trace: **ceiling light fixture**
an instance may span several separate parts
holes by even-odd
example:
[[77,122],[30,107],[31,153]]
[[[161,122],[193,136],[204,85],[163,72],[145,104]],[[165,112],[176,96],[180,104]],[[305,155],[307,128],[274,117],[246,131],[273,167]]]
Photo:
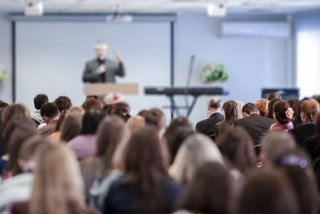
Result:
[[226,16],[227,11],[227,7],[226,2],[208,2],[207,7],[207,12],[208,16],[213,17],[222,17]]

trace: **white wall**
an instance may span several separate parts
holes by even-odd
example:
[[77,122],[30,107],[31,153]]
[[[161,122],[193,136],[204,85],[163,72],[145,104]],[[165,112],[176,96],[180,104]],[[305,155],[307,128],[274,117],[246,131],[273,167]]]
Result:
[[[223,100],[230,99],[238,99],[244,102],[253,101],[257,100],[260,96],[262,87],[290,87],[294,86],[293,77],[293,63],[290,59],[292,48],[291,40],[268,38],[235,37],[221,38],[219,35],[219,30],[220,20],[209,18],[204,14],[187,12],[178,14],[177,21],[175,25],[175,81],[177,86],[184,86],[186,81],[186,76],[188,71],[189,59],[192,54],[196,54],[196,60],[195,67],[192,79],[192,85],[203,85],[198,79],[198,74],[204,64],[211,62],[216,62],[223,63],[231,76],[227,82],[220,84],[229,91],[229,96],[223,97]],[[9,65],[10,51],[10,28],[7,22],[2,20],[0,23],[0,30],[1,34],[0,41],[1,46],[0,52],[0,57],[5,56],[5,60]],[[205,117],[208,97],[201,97],[198,102],[191,116],[191,119],[193,123]],[[1,91],[1,97],[11,97],[10,90]],[[178,99],[179,104],[183,104],[183,99]],[[5,44],[4,49],[1,47]]]
[[[205,64],[212,62],[223,63],[228,71],[230,76],[229,80],[224,83],[216,85],[221,85],[229,92],[229,96],[222,97],[223,100],[232,99],[237,99],[246,102],[253,102],[260,98],[262,87],[290,87],[294,86],[291,75],[293,71],[289,70],[292,66],[288,65],[288,44],[291,45],[290,40],[284,39],[267,38],[245,37],[220,37],[220,21],[217,19],[209,18],[204,14],[197,14],[183,13],[178,16],[176,27],[176,73],[175,77],[177,85],[185,85],[189,59],[192,54],[196,54],[196,59],[192,81],[192,85],[203,85],[199,80],[198,76],[200,71]],[[206,116],[206,110],[208,97],[202,97],[199,100],[191,116],[191,121],[197,121]]]
[[4,66],[8,73],[8,77],[7,81],[4,85],[0,85],[0,99],[7,102],[11,103],[12,99],[11,90],[12,85],[11,82],[11,25],[7,18],[4,15],[0,14],[0,66]]

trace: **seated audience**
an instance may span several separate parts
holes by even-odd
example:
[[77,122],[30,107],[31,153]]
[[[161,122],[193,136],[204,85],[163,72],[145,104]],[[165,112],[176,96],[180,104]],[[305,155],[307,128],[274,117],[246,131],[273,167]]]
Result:
[[262,171],[254,173],[252,176],[251,175],[245,185],[239,198],[237,207],[235,213],[240,214],[300,214],[299,209],[295,195],[288,181],[283,173],[276,171],[271,171],[261,172]]
[[224,120],[224,116],[220,113],[221,109],[221,103],[220,99],[216,98],[214,98],[209,101],[209,102],[207,110],[208,118],[200,121],[196,124],[196,131],[197,131],[204,134],[208,136],[213,140],[215,140],[216,135],[215,130],[215,128],[214,128],[216,124]]
[[234,192],[234,181],[232,177],[228,171],[225,167],[218,163],[212,162],[207,162],[202,165],[197,170],[190,183],[187,187],[179,206],[178,205],[179,210],[175,214],[209,213],[216,214],[229,214],[233,210]]
[[301,126],[295,128],[291,130],[290,131],[291,135],[292,133],[298,145],[302,146],[303,142],[308,138],[314,135],[315,133],[315,123],[316,115],[319,111],[320,109],[319,103],[313,99],[304,99],[306,100],[301,101],[300,108]]
[[281,95],[277,92],[271,92],[266,95],[266,99],[270,101],[275,98],[277,98],[282,99]]
[[97,149],[94,157],[90,157],[85,159],[81,162],[81,169],[83,177],[85,182],[85,186],[86,194],[88,195],[89,188],[90,188],[95,180],[100,180],[106,176],[113,167],[112,160],[115,150],[125,134],[125,124],[123,120],[117,116],[107,116],[100,124],[97,131]]
[[78,164],[74,156],[63,144],[53,143],[48,143],[39,149],[36,161],[36,165],[34,175],[35,176],[30,200],[24,202],[16,203],[13,207],[11,211],[12,214],[37,214],[43,213],[47,214],[54,213],[70,213],[74,214],[93,213],[97,213],[94,211],[86,208],[83,195],[83,184]]
[[112,184],[105,199],[103,213],[109,213],[107,214],[118,213],[171,213],[182,192],[182,187],[171,180],[167,173],[165,156],[163,146],[156,131],[150,127],[146,127],[133,133],[125,151],[123,175]]
[[256,102],[255,104],[258,109],[261,116],[267,117],[268,115],[268,106],[269,100],[265,99],[261,99],[257,101]]
[[287,101],[289,105],[293,110],[294,111],[292,121],[293,125],[295,128],[301,126],[300,109],[300,100],[297,98],[291,98],[287,100]]
[[33,181],[34,175],[33,177],[33,172],[35,165],[35,157],[36,151],[39,147],[41,145],[47,142],[37,135],[37,136],[32,137],[25,141],[21,147],[19,151],[18,159],[17,161],[19,165],[23,172],[11,178],[6,180],[0,184],[0,213],[8,213],[12,204],[16,202],[22,201],[29,200],[31,195],[31,189]]
[[88,98],[84,101],[84,102],[81,107],[86,111],[90,110],[92,108],[97,109],[101,109],[101,105],[99,101],[95,98],[90,97]]
[[222,134],[224,130],[231,126],[231,127],[235,125],[236,124],[236,120],[240,119],[239,111],[238,110],[238,106],[237,102],[233,100],[228,100],[230,101],[227,101],[223,104],[222,109],[223,109],[225,118],[224,121],[222,121],[218,123],[214,126],[215,128],[215,139],[216,139]]
[[108,109],[107,112],[108,115],[116,115],[123,119],[125,121],[126,121],[131,117],[130,114],[130,109],[129,105],[125,102],[118,102],[111,104]]
[[59,96],[59,97],[55,99],[54,103],[55,103],[60,112],[61,113],[63,112],[61,111],[66,111],[72,107],[72,103],[69,97],[65,96]]
[[60,134],[60,139],[65,142],[68,142],[74,138],[78,135],[79,135],[82,127],[82,121],[83,115],[82,113],[78,113],[68,112],[66,115],[64,120],[61,125]]
[[275,119],[274,116],[274,104],[277,102],[282,100],[281,98],[275,97],[273,99],[269,100],[268,107],[268,115],[267,117],[271,119]]
[[279,156],[288,150],[295,148],[296,148],[296,143],[293,137],[289,134],[285,132],[279,131],[268,132],[262,139],[261,142],[261,147],[260,160],[262,161],[264,168],[270,168],[275,162]]
[[66,111],[64,109],[60,114],[60,116],[57,122],[55,131],[49,136],[54,140],[59,141],[61,134],[61,126],[64,120],[66,115]]
[[144,117],[138,115],[136,116],[132,116],[127,120],[126,125],[131,132],[133,132],[142,128],[145,127],[145,121]]
[[258,108],[252,103],[248,103],[244,105],[242,110],[244,118],[236,121],[236,124],[240,126],[246,130],[251,137],[255,145],[259,145],[262,137],[263,136],[269,131],[270,127],[275,121],[269,118],[260,115],[259,112]]
[[298,208],[300,208],[300,213],[307,214],[314,214],[319,213],[319,197],[316,184],[315,179],[313,172],[312,164],[309,158],[306,153],[299,149],[291,149],[282,154],[275,162],[277,167],[286,173],[290,184],[296,196],[298,204]]
[[40,113],[40,108],[41,110],[42,105],[49,102],[48,99],[47,95],[43,94],[38,94],[34,99],[34,106],[36,110],[36,111],[31,114],[31,118],[33,119],[37,126],[38,125],[44,123],[44,121]]
[[155,128],[158,132],[160,137],[162,137],[164,134],[166,130],[166,119],[164,114],[160,109],[156,108],[152,108],[145,113],[143,117],[145,118],[146,125],[149,125]]
[[242,177],[248,175],[251,171],[255,169],[256,165],[256,159],[254,151],[253,143],[250,137],[247,132],[243,129],[239,127],[231,127],[225,131],[221,136],[217,142],[217,144],[222,154],[227,160],[226,162],[230,169],[231,174],[233,175],[237,182],[241,183]]
[[286,101],[281,100],[277,102],[276,102],[273,107],[273,113],[274,117],[276,120],[276,122],[271,125],[270,130],[277,130],[288,131],[294,128],[293,125],[292,121],[293,115],[293,110]]
[[191,179],[194,175],[195,171],[205,162],[210,161],[216,162],[223,163],[223,158],[218,148],[211,139],[206,136],[202,134],[193,134],[185,140],[182,144],[171,167],[170,166],[169,173],[175,180],[184,185],[188,185],[190,183]]
[[186,128],[193,129],[192,125],[188,119],[189,118],[183,117],[180,117],[172,119],[163,136],[163,139],[167,141],[167,142],[170,141],[171,136],[175,133],[177,129]]
[[96,131],[98,127],[100,122],[103,118],[102,110],[90,108],[92,109],[87,110],[83,117],[82,122],[82,128],[79,135],[74,138],[67,143],[68,147],[74,152],[76,156],[79,160],[83,159],[87,157],[94,156],[96,152]]
[[320,114],[319,112],[316,116],[315,130],[315,134],[311,137],[307,139],[303,142],[303,147],[307,152],[310,156],[313,161],[318,157],[320,157]]
[[73,106],[69,108],[67,112],[68,113],[78,113],[82,115],[86,112],[85,111],[82,107],[77,106]]
[[41,116],[43,117],[45,124],[45,125],[39,128],[38,127],[38,131],[41,135],[45,136],[48,136],[55,132],[58,120],[59,120],[60,114],[60,113],[57,107],[54,103],[45,103],[41,108]]

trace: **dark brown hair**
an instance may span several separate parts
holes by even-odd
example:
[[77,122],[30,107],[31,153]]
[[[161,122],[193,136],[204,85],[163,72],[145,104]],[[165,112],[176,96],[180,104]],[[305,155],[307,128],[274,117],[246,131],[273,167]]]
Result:
[[125,121],[126,121],[131,117],[130,114],[130,105],[125,102],[116,102],[118,103],[111,104],[108,109],[108,114],[115,115],[119,116],[120,117]]
[[69,97],[65,96],[58,96],[60,97],[56,98],[54,102],[58,108],[61,113],[63,110],[67,111],[72,105],[72,103]]
[[224,122],[230,125],[234,125],[236,120],[240,118],[239,117],[237,107],[238,103],[233,100],[228,100],[230,101],[226,101],[223,105],[222,108],[224,111],[225,118]]
[[240,127],[230,127],[221,135],[217,142],[218,146],[222,153],[231,163],[235,167],[241,172],[245,174],[249,173],[253,169],[255,168],[256,160],[255,154],[252,141],[250,137],[246,131]]
[[34,107],[38,110],[40,110],[42,106],[43,105],[49,101],[47,95],[43,94],[39,94],[35,96],[34,99]]
[[82,127],[82,117],[83,115],[79,113],[67,113],[65,118],[62,124],[61,125],[61,132],[60,139],[66,142],[70,141],[72,139],[77,136],[80,132]]
[[96,156],[103,159],[104,169],[105,170],[109,170],[112,166],[112,161],[113,155],[124,134],[125,130],[125,124],[123,120],[117,116],[107,116],[101,123],[98,128],[97,133],[97,147]]
[[181,205],[178,208],[189,211],[193,213],[201,213],[228,214],[232,208],[233,204],[233,179],[231,175],[227,169],[220,164],[216,162],[207,162],[202,165],[196,172],[186,190],[182,199]]
[[255,104],[251,103],[246,103],[242,108],[242,112],[245,113],[249,114],[254,113],[259,113],[259,111]]
[[101,107],[100,103],[97,99],[90,97],[91,98],[87,98],[82,105],[82,108],[86,111],[87,111],[92,108],[100,109]]
[[[137,185],[141,186],[144,197],[143,203],[149,203],[155,206],[161,203],[159,200],[160,198],[159,193],[161,190],[159,184],[161,178],[168,177],[166,168],[165,167],[165,160],[163,152],[162,143],[161,143],[157,133],[154,129],[149,127],[145,127],[133,133],[129,141],[125,151],[124,166],[124,176],[121,183],[124,185],[129,185],[131,188]],[[137,195],[136,198],[140,198]]]
[[268,106],[268,118],[274,119],[273,116],[274,108],[274,104],[279,101],[283,99],[276,97],[275,97],[269,101]]
[[40,113],[42,117],[47,117],[51,119],[56,117],[59,113],[59,111],[55,103],[45,103],[41,108]]
[[236,214],[285,214],[299,214],[296,198],[284,174],[277,171],[258,171],[252,175],[244,186],[238,204],[237,210]]
[[287,100],[287,101],[289,105],[293,110],[294,112],[292,120],[294,127],[297,127],[301,125],[300,110],[300,100],[297,98],[291,98]]
[[275,115],[275,119],[281,124],[286,124],[290,122],[291,120],[292,119],[288,118],[287,119],[286,112],[290,106],[286,101],[282,100],[276,102],[273,107],[274,108],[273,110]]
[[315,123],[316,127],[316,134],[319,139],[320,137],[320,111],[316,116],[316,125]]

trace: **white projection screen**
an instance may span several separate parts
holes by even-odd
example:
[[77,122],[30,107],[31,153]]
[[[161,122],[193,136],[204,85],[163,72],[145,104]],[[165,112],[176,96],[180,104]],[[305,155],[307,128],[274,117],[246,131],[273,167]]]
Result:
[[[135,82],[139,84],[139,96],[128,96],[123,98],[131,105],[131,114],[133,115],[143,108],[157,107],[161,107],[169,104],[167,98],[163,97],[146,96],[143,91],[145,86],[168,86],[170,83],[170,22],[154,22],[150,23],[146,22],[124,24],[124,23],[75,22],[71,21],[67,22],[55,21],[16,21],[16,102],[25,104],[31,112],[34,110],[33,103],[34,96],[39,93],[46,93],[51,101],[61,95],[65,95],[71,98],[74,105],[81,105],[84,100],[82,76],[85,62],[90,59],[94,58],[93,46],[96,41],[103,41],[107,42],[109,46],[108,57],[113,59],[113,53],[116,49],[120,51],[127,71],[125,78],[117,78],[117,82],[125,83],[126,82],[131,83]],[[169,110],[165,110],[167,117],[169,116]]]

